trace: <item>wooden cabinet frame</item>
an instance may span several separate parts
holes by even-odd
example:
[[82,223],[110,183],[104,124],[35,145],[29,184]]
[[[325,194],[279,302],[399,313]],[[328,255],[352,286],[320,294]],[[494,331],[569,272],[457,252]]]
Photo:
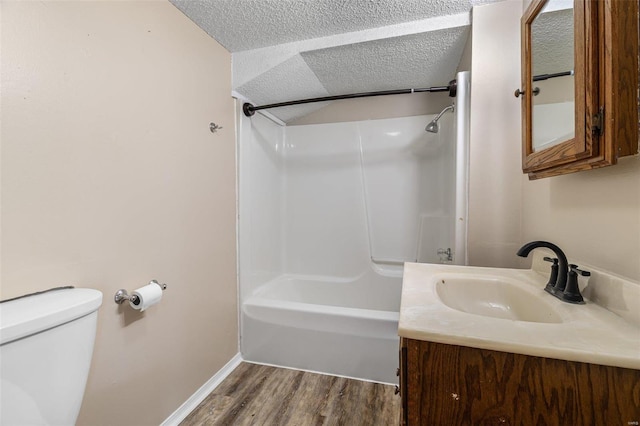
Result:
[[638,118],[637,101],[638,79],[638,2],[621,0],[574,0],[575,137],[552,147],[534,152],[532,145],[533,80],[531,54],[531,24],[548,0],[534,0],[522,17],[522,85],[524,92],[522,103],[523,134],[522,165],[524,173],[528,173],[531,180],[616,164],[619,157],[638,154]]
[[627,425],[640,421],[640,370],[553,359],[403,338],[401,338],[401,387],[403,415],[401,424],[411,426],[452,425]]

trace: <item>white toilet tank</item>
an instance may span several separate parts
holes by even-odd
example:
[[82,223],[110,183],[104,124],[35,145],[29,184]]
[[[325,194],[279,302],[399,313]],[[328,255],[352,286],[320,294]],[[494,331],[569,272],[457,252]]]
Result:
[[71,425],[75,424],[81,405],[90,366],[96,332],[97,310],[102,302],[102,294],[99,290],[76,288],[64,288],[40,293],[0,303],[0,425]]

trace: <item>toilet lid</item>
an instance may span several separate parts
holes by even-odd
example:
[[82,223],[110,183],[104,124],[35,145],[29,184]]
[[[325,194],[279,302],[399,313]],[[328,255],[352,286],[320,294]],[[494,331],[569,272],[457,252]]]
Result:
[[65,323],[89,314],[97,310],[102,302],[102,293],[96,289],[76,288],[64,288],[58,290],[40,293],[7,301],[0,304],[0,345],[16,340]]

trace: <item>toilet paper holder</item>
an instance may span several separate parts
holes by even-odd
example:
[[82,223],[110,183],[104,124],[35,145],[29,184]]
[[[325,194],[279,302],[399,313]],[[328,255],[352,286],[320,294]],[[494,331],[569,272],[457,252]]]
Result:
[[[135,305],[138,305],[140,302],[139,298],[135,295],[129,295],[126,289],[121,289],[116,292],[114,296],[114,300],[116,304],[121,304],[125,302],[125,301],[129,301]],[[151,280],[148,284],[155,284],[159,286],[163,291],[166,290],[167,286],[166,284],[161,284],[156,280]]]

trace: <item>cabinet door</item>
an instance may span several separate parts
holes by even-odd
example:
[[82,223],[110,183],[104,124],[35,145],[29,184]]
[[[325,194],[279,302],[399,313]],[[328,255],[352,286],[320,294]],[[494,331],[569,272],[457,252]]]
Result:
[[[638,149],[638,114],[637,110],[638,64],[638,1],[603,0],[596,2],[585,0],[575,0],[572,8],[558,0],[533,0],[522,19],[522,92],[522,115],[523,119],[522,152],[523,171],[532,179],[557,175],[616,164],[618,157],[636,154]],[[573,31],[567,31],[567,26],[572,26]]]
[[522,425],[534,424],[557,425],[620,425],[635,424],[640,418],[640,370],[568,361],[475,348],[407,339],[407,369],[405,378],[408,382],[406,397],[408,410],[407,421],[409,426],[453,425]]
[[408,413],[407,398],[408,394],[407,373],[407,339],[400,338],[399,359],[399,385],[401,401],[400,425],[405,426],[408,424]]

